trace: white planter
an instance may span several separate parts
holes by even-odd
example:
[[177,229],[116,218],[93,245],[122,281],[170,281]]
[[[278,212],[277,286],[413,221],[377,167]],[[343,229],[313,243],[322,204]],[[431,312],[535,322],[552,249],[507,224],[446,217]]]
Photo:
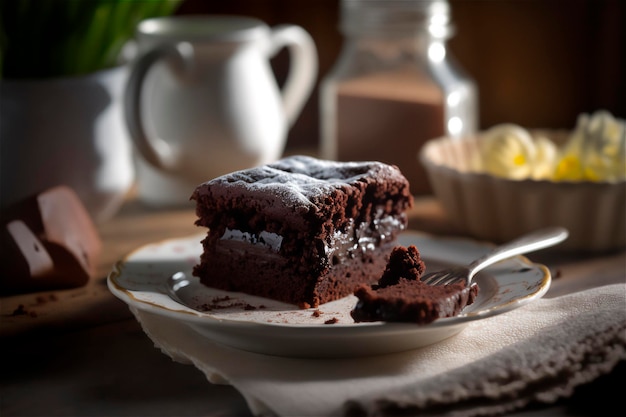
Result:
[[56,185],[65,184],[74,189],[95,221],[100,222],[112,217],[118,210],[134,180],[132,148],[122,113],[122,97],[128,74],[126,66],[90,74],[86,76],[43,80],[0,80],[0,204],[3,208],[23,198]]

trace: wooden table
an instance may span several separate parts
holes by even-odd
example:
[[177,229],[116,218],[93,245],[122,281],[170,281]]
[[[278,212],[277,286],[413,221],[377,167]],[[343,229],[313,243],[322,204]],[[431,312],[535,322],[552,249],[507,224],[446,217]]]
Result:
[[[175,363],[155,348],[136,322],[125,304],[113,296],[107,289],[106,278],[115,262],[142,245],[160,240],[179,237],[201,232],[194,224],[195,216],[192,206],[165,210],[151,209],[131,199],[114,218],[97,226],[104,245],[97,276],[82,288],[3,297],[0,301],[1,318],[0,335],[3,350],[0,392],[0,415],[110,415],[172,415],[249,416],[250,412],[240,394],[233,387],[210,384],[196,368]],[[546,251],[527,257],[550,267],[554,278],[553,285],[546,296],[551,297],[582,289],[626,280],[626,251],[599,255],[559,255]],[[555,405],[525,410],[512,415],[520,416],[567,415],[593,415],[584,404],[593,397],[593,405],[605,398],[607,384],[624,383],[626,374],[620,365],[613,373],[581,388],[574,396]],[[435,199],[429,197],[420,197],[410,215],[410,228],[440,235],[461,235],[449,222]]]

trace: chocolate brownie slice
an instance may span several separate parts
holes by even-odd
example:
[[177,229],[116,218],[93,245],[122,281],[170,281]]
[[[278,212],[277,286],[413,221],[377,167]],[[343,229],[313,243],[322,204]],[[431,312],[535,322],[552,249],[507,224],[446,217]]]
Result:
[[399,232],[407,227],[406,211],[413,203],[408,182],[397,167],[377,162],[332,162],[305,156],[292,156],[268,165],[232,173],[198,185],[191,198],[196,201],[197,225],[209,228],[200,261],[193,272],[207,286],[265,297],[298,305],[303,308],[312,307],[350,295],[360,283],[374,283],[384,270],[389,254]]
[[420,280],[425,270],[423,261],[417,248],[413,245],[408,247],[397,246],[393,249],[387,266],[377,285],[372,286],[362,285],[357,288],[354,293],[359,300],[351,314],[355,322],[389,321],[410,322],[421,324],[428,324],[439,318],[454,316],[460,313],[465,306],[473,303],[479,289],[475,284],[468,288],[464,283],[436,286],[427,285]]

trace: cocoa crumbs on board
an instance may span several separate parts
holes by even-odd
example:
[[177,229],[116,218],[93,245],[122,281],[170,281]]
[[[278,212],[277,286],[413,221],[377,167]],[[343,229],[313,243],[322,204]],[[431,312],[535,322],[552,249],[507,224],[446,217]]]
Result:
[[27,315],[33,317],[37,317],[37,313],[35,311],[27,310],[23,304],[21,304],[12,312],[11,316],[22,316]]

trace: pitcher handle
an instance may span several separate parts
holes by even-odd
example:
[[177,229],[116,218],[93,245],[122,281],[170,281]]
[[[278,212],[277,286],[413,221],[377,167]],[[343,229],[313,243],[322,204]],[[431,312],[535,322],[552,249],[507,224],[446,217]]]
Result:
[[179,79],[184,80],[185,74],[189,73],[193,60],[193,46],[185,41],[178,44],[166,44],[155,47],[140,55],[133,64],[129,76],[124,94],[124,114],[129,134],[138,150],[145,160],[155,167],[167,171],[178,171],[182,164],[182,156],[180,151],[162,138],[148,135],[141,116],[142,112],[141,97],[145,78],[154,64],[163,59],[170,63],[170,68]]
[[295,25],[279,25],[272,28],[272,34],[271,38],[272,48],[271,55],[275,54],[284,47],[288,49],[290,56],[290,69],[281,92],[283,106],[288,126],[291,127],[301,112],[306,101],[312,92],[317,77],[318,65],[317,52],[313,38],[302,28]]

